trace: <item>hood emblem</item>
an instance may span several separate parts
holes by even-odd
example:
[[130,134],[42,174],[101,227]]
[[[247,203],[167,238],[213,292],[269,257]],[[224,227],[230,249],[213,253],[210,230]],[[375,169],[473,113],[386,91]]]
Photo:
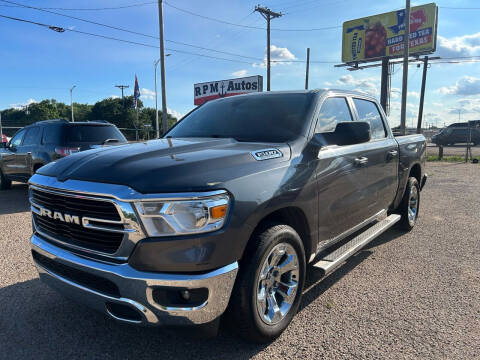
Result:
[[251,152],[251,155],[258,161],[283,157],[283,153],[279,150],[274,148],[269,148],[271,149],[264,149]]

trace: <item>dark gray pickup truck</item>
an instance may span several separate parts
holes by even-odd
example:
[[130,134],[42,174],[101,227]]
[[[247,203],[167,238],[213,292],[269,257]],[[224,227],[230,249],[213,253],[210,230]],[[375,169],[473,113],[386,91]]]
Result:
[[298,309],[308,263],[328,274],[372,240],[395,224],[408,231],[414,227],[418,216],[420,192],[427,178],[424,172],[426,142],[422,134],[394,138],[383,112],[375,99],[353,92],[317,90],[313,91],[273,92],[225,98],[210,102],[189,113],[160,140],[85,151],[42,167],[30,180],[30,197],[34,231],[31,241],[32,254],[42,280],[65,295],[89,305],[122,322],[147,325],[170,325],[217,324],[224,313],[230,324],[244,337],[257,342],[265,342],[277,337],[288,325]]

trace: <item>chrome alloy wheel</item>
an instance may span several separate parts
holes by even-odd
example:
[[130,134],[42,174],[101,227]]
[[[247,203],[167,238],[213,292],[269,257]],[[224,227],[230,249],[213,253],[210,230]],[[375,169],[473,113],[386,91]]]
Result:
[[281,321],[287,314],[291,308],[296,297],[298,289],[299,271],[298,256],[296,251],[290,244],[284,243],[279,243],[270,251],[263,264],[257,280],[256,303],[257,311],[262,321],[268,325],[274,325]]
[[419,197],[418,190],[416,186],[412,186],[410,190],[408,202],[408,216],[409,224],[413,226],[416,220],[417,214],[418,213]]

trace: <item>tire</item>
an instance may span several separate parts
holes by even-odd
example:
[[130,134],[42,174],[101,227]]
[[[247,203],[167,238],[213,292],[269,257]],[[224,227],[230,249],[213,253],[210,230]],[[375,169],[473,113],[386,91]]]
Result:
[[12,188],[11,187],[11,180],[7,179],[3,173],[1,169],[0,170],[0,190],[4,190]]
[[[305,252],[300,236],[292,227],[282,224],[270,223],[257,232],[250,240],[240,265],[239,274],[233,290],[227,316],[232,320],[230,323],[242,338],[252,342],[261,343],[270,342],[279,336],[287,327],[296,313],[301,300],[306,270]],[[269,311],[274,308],[274,302],[277,306],[277,311]]]
[[403,198],[396,212],[401,215],[401,219],[399,223],[400,228],[405,231],[411,231],[414,227],[418,218],[420,202],[420,187],[418,182],[415,177],[409,177]]

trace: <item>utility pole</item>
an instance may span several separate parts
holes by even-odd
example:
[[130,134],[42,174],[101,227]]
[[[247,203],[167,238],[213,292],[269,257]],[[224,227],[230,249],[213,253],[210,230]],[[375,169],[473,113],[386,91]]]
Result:
[[425,91],[428,62],[428,56],[425,56],[424,58],[422,82],[421,88],[420,99],[418,118],[417,125],[417,134],[421,134],[422,124],[423,113],[424,101]]
[[2,122],[2,114],[0,110],[0,142],[3,141],[3,137]]
[[388,108],[390,88],[390,74],[391,76],[389,69],[390,66],[388,57],[384,57],[382,60],[381,82],[381,86],[380,103],[383,109],[388,116]]
[[156,138],[159,139],[160,135],[159,125],[158,110],[158,101],[157,82],[157,66],[160,60],[161,59],[158,59],[154,61],[154,73],[155,93],[155,111],[156,131]]
[[124,89],[129,88],[129,85],[115,85],[115,87],[116,87],[120,89],[121,89],[121,90],[123,105],[125,108],[124,95]]
[[71,121],[74,122],[74,118],[73,101],[73,94],[72,96],[73,90],[76,86],[75,84],[71,89],[70,87],[70,92],[71,108]]
[[401,114],[401,120],[400,131],[401,135],[406,135],[406,115],[407,99],[408,81],[409,47],[410,21],[410,0],[406,0],[405,16],[404,23],[405,21],[404,40],[404,51],[403,68],[402,91]]
[[270,66],[270,25],[271,19],[277,18],[282,16],[282,14],[280,13],[274,12],[272,11],[268,8],[264,7],[256,6],[255,11],[259,12],[267,21],[267,91],[270,91],[271,73]]
[[310,53],[310,48],[307,48],[306,68],[306,74],[305,85],[305,89],[308,90],[309,71]]
[[165,59],[164,36],[163,11],[163,0],[158,0],[159,27],[160,37],[159,35],[160,47],[160,65],[161,73],[162,107],[163,135],[168,131],[168,125],[167,121],[168,117],[167,113],[166,92],[165,66]]

